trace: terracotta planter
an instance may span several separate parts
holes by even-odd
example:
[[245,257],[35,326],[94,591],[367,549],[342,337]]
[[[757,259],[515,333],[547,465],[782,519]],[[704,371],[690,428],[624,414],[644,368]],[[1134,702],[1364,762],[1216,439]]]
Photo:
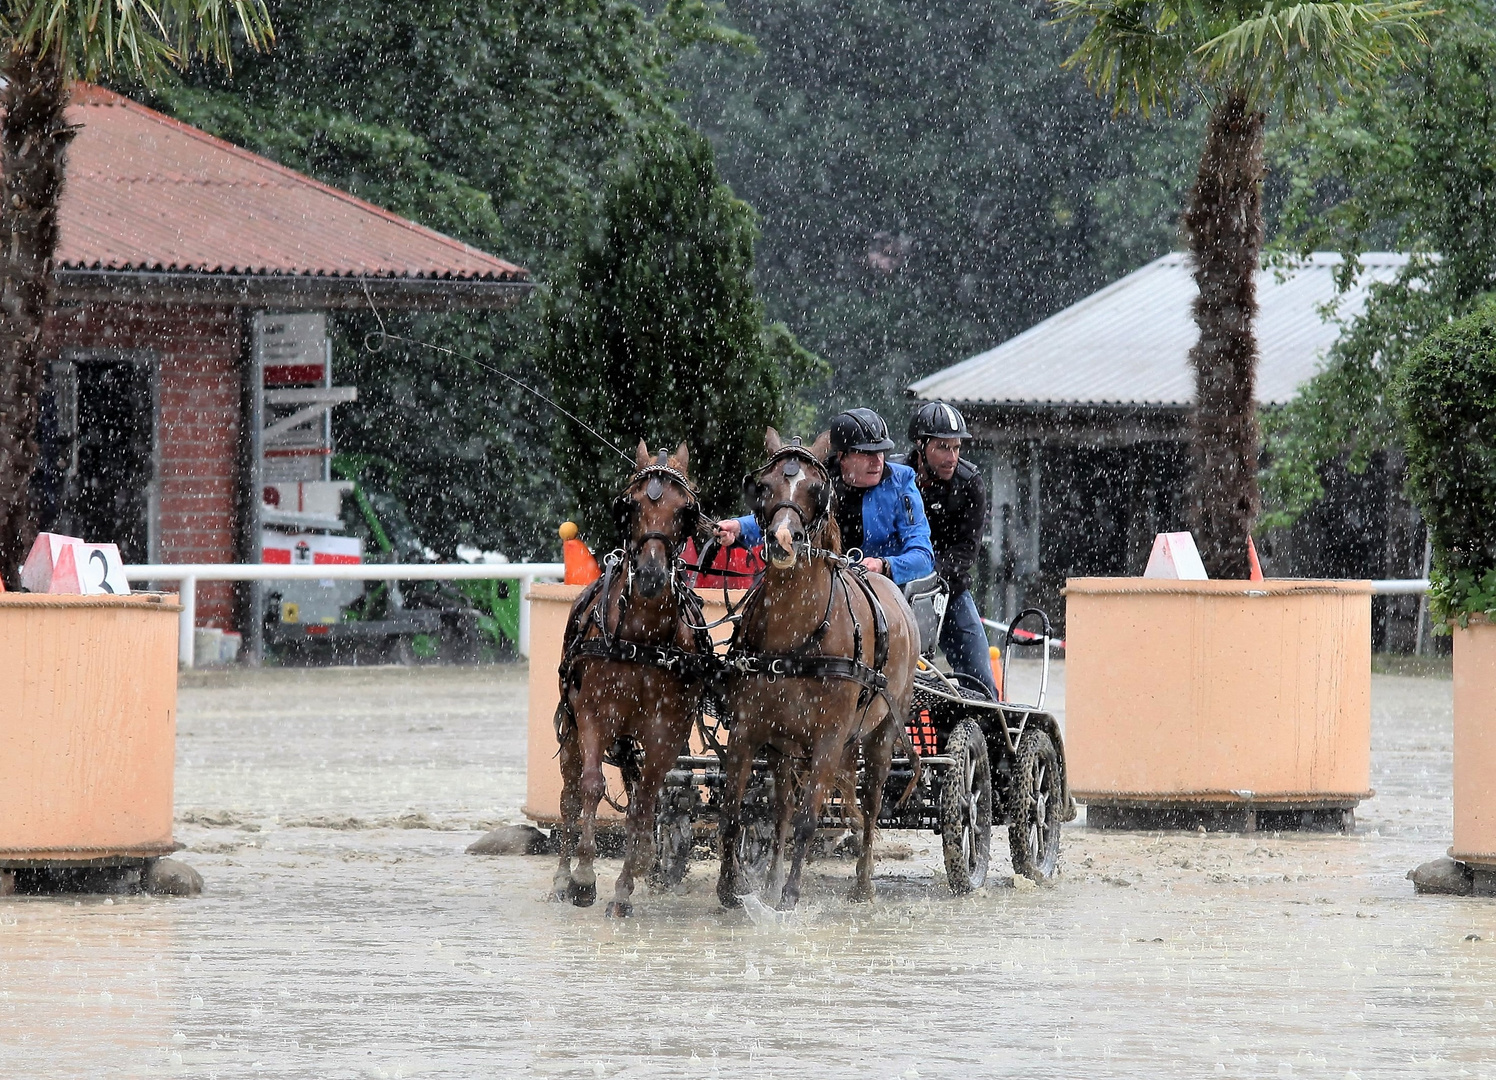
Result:
[[1370,795],[1370,582],[1278,580],[1252,582],[1073,578],[1067,585],[1066,743],[1072,788],[1093,825],[1127,824],[1128,811],[1215,813],[1225,827],[1347,826],[1355,803]]
[[0,866],[142,859],[172,852],[173,790],[178,629],[176,597],[0,594],[0,765]]
[[1448,853],[1458,861],[1489,868],[1496,867],[1496,625],[1483,618],[1473,616],[1467,628],[1453,628],[1454,755],[1453,798],[1454,820],[1453,845]]
[[[526,593],[531,602],[527,768],[527,794],[523,812],[533,820],[547,825],[559,822],[559,800],[562,786],[553,716],[559,700],[558,668],[560,664],[564,626],[572,605],[586,586],[536,583]],[[725,615],[721,589],[701,592],[707,622],[715,621]],[[616,769],[604,765],[609,793],[616,797],[623,787]],[[619,822],[622,817],[605,801],[599,805],[598,821]],[[713,637],[720,642],[731,636],[731,626],[725,625],[713,629]],[[702,751],[693,734],[693,750]],[[731,596],[735,603],[741,593],[733,592]]]

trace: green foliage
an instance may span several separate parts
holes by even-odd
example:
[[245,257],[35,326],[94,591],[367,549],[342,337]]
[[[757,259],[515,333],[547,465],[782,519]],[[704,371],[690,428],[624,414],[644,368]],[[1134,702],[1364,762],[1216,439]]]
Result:
[[1291,115],[1308,105],[1340,99],[1348,91],[1369,88],[1384,65],[1400,62],[1407,43],[1426,40],[1421,22],[1437,12],[1427,0],[1331,0],[1327,2],[1287,2],[1268,0],[1051,0],[1059,22],[1080,26],[1085,34],[1067,64],[1080,69],[1089,83],[1119,110],[1169,109],[1198,91],[1241,93],[1250,107],[1264,111],[1278,105]]
[[692,50],[675,66],[675,82],[687,94],[680,111],[714,143],[724,177],[761,218],[757,279],[771,317],[792,327],[799,340],[830,363],[835,374],[814,397],[822,418],[855,404],[879,408],[897,431],[910,408],[903,389],[915,379],[988,348],[1172,248],[1198,142],[1199,116],[1153,122],[1115,121],[1075,75],[1059,69],[1067,51],[1063,30],[1051,25],[1039,4],[962,0],[728,0],[728,18],[757,42],[757,52]]
[[1496,613],[1496,304],[1488,304],[1433,334],[1409,354],[1392,379],[1391,394],[1406,440],[1409,490],[1429,528],[1434,555],[1435,589],[1431,591],[1431,609],[1439,620],[1457,616],[1463,624],[1473,612]]
[[169,69],[183,67],[195,59],[211,61],[228,68],[232,67],[231,42],[237,29],[244,44],[256,50],[267,46],[275,37],[264,0],[90,0],[5,0],[0,5],[0,36],[11,53],[43,58],[60,51],[68,78],[94,79],[119,70],[150,81]]
[[[198,65],[182,80],[150,88],[121,86],[184,120],[475,246],[523,264],[543,283],[565,268],[574,237],[589,231],[605,176],[638,137],[678,126],[665,73],[680,49],[746,44],[702,0],[668,0],[652,18],[636,4],[612,0],[442,0],[420,5],[373,0],[271,0],[278,46],[267,54],[238,46],[234,79]],[[503,551],[513,558],[555,557],[555,522],[570,513],[570,494],[557,481],[551,450],[557,419],[531,398],[469,360],[393,344],[374,354],[362,346],[375,321],[366,311],[337,317],[334,361],[338,379],[360,386],[360,401],[333,413],[339,449],[399,463],[391,484],[423,541],[449,559],[459,543]],[[546,390],[540,370],[548,336],[539,298],[507,313],[415,316],[384,313],[393,332],[440,344]]]
[[1386,394],[1388,378],[1415,345],[1446,323],[1474,309],[1496,286],[1496,159],[1489,150],[1496,142],[1496,36],[1485,4],[1465,5],[1439,26],[1428,54],[1377,92],[1358,97],[1332,113],[1312,115],[1278,134],[1275,155],[1288,180],[1280,246],[1290,251],[1339,250],[1348,258],[1340,270],[1341,286],[1349,286],[1360,269],[1359,254],[1374,247],[1411,252],[1413,257],[1393,282],[1372,286],[1364,313],[1350,322],[1318,375],[1305,384],[1297,400],[1263,418],[1270,463],[1263,476],[1267,526],[1288,524],[1324,495],[1320,477],[1331,463],[1344,459],[1353,471],[1361,471],[1375,453],[1398,445],[1397,422]]
[[784,398],[815,366],[782,327],[765,328],[762,307],[753,290],[754,213],[721,182],[709,143],[683,126],[645,136],[606,187],[596,227],[577,244],[571,267],[557,280],[548,316],[551,333],[546,372],[559,402],[629,455],[626,461],[578,424],[566,422],[556,456],[558,472],[575,492],[592,543],[612,538],[606,507],[633,469],[633,449],[642,437],[652,449],[689,443],[692,474],[708,507],[736,505],[739,479],[759,452],[764,426],[782,422]]

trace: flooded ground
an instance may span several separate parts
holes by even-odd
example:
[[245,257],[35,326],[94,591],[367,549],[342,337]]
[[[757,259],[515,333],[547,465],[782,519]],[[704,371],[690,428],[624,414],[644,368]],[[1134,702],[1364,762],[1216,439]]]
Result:
[[[1361,807],[1355,836],[1098,833],[1068,826],[1058,888],[1014,888],[1007,873],[981,894],[954,901],[944,891],[932,836],[897,834],[915,856],[881,864],[877,904],[857,907],[844,900],[850,865],[815,862],[801,909],[784,926],[760,926],[715,904],[712,863],[695,863],[682,895],[640,895],[639,918],[621,923],[547,900],[551,859],[467,857],[462,849],[492,823],[517,819],[524,786],[524,670],[503,668],[193,674],[181,693],[177,835],[208,884],[202,899],[11,899],[0,901],[0,1075],[22,1077],[134,1075],[340,1077],[817,1077],[822,1078],[1267,1076],[1323,1077],[1496,1076],[1496,907],[1489,901],[1415,897],[1404,872],[1448,847],[1450,827],[1450,682],[1380,674],[1374,680],[1373,800]],[[609,890],[618,864],[607,862],[599,885]]]

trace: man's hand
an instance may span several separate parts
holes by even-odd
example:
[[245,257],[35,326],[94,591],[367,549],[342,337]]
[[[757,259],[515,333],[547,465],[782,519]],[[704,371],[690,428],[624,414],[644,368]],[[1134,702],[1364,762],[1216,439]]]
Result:
[[862,559],[863,564],[869,573],[882,574],[886,572],[886,564],[884,560],[876,557]]
[[727,545],[734,543],[741,537],[741,523],[736,519],[729,519],[718,520],[715,527],[718,542]]

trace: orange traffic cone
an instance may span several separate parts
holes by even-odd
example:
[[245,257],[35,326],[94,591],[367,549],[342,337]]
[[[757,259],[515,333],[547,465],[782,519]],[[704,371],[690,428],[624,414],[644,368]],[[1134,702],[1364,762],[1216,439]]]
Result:
[[1249,534],[1248,539],[1249,573],[1249,580],[1254,581],[1260,581],[1264,579],[1255,547],[1252,537]]
[[1000,650],[995,646],[989,646],[989,662],[993,680],[997,693],[998,700],[1002,700],[1004,690],[1003,685],[1003,675]]
[[579,529],[575,523],[568,521],[562,524],[558,531],[563,542],[564,580],[566,584],[587,585],[601,577],[600,569],[596,560],[585,542],[578,538]]

